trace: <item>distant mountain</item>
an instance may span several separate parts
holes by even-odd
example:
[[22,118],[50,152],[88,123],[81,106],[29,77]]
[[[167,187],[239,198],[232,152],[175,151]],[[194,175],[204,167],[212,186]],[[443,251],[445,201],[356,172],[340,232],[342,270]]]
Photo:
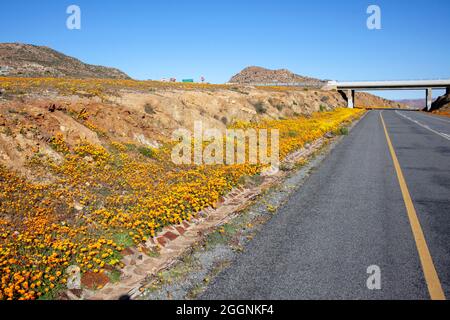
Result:
[[86,64],[79,60],[56,51],[48,47],[17,43],[0,43],[0,76],[23,77],[59,77],[82,78],[100,78],[123,79],[131,79],[128,75],[118,69],[101,66]]
[[318,85],[326,83],[321,80],[313,78],[303,76],[295,74],[290,71],[286,69],[272,70],[260,67],[255,66],[251,66],[244,69],[240,72],[232,77],[229,82],[231,83],[246,84],[280,83],[291,83],[300,82],[309,84],[314,85]]
[[425,99],[403,99],[401,100],[395,100],[395,101],[403,104],[415,109],[422,109],[425,107],[426,103]]

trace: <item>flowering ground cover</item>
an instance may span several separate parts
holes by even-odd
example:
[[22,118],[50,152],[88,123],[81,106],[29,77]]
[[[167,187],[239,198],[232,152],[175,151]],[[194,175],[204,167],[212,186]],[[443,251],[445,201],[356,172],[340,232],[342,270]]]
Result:
[[[36,179],[30,179],[0,165],[0,299],[34,299],[55,298],[67,281],[66,269],[73,264],[79,266],[82,272],[103,273],[110,276],[121,269],[121,252],[128,247],[137,246],[154,236],[162,226],[180,224],[184,219],[188,221],[203,209],[210,206],[215,207],[222,197],[247,176],[259,175],[262,165],[245,164],[225,165],[175,165],[170,158],[173,143],[167,142],[157,149],[132,143],[110,141],[108,137],[103,137],[101,146],[83,142],[74,146],[67,143],[61,132],[51,138],[50,145],[61,156],[59,160],[47,156],[36,151],[26,164],[34,173]],[[319,112],[307,117],[299,117],[283,120],[269,120],[258,123],[236,123],[231,126],[237,128],[276,129],[280,130],[280,155],[282,159],[305,144],[323,136],[327,132],[343,133],[341,127],[363,114],[363,110],[337,109],[330,112]],[[64,90],[70,90],[70,86],[62,80],[44,80],[49,82],[58,81]],[[21,86],[20,81],[7,89],[27,90],[29,88],[16,89]],[[88,82],[87,91],[96,89],[95,82]],[[92,94],[99,95],[104,89],[101,85]]]

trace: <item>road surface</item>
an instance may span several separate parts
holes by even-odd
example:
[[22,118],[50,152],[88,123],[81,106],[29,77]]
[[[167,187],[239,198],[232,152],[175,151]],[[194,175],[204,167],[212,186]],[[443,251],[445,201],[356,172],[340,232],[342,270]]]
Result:
[[[264,227],[258,235],[248,245],[244,253],[216,278],[200,298],[207,299],[441,299],[450,295],[450,119],[411,111],[370,111],[334,149],[305,183]],[[367,267],[376,265],[380,269],[380,289],[369,290],[367,286]],[[394,157],[399,162],[396,169]],[[412,201],[408,206],[408,195]]]

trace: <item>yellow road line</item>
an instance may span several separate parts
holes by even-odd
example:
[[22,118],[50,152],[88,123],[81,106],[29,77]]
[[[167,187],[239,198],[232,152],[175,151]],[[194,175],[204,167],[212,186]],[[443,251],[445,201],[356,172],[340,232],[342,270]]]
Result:
[[423,271],[428,288],[429,293],[432,300],[446,300],[445,296],[437,273],[430,253],[418,218],[406,183],[398,160],[387,130],[383,117],[380,111],[380,116],[383,127],[398,179],[403,197],[409,220],[419,255]]

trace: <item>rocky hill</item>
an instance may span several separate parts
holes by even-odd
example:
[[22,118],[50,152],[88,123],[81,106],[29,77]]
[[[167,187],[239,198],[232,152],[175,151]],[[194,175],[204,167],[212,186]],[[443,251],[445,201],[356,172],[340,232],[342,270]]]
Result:
[[87,64],[47,47],[16,43],[0,43],[0,76],[19,77],[48,77],[93,78],[130,79],[128,75],[118,69],[101,66]]
[[396,101],[389,100],[366,92],[355,92],[355,106],[358,108],[394,108],[409,109],[410,107],[403,103]]
[[240,72],[232,77],[229,82],[231,83],[244,84],[249,84],[278,83],[292,83],[299,82],[313,85],[314,86],[324,84],[322,80],[317,79],[303,76],[295,74],[290,71],[286,69],[272,70],[260,67],[255,66],[251,66],[244,69]]
[[432,111],[436,113],[445,115],[450,116],[450,90],[447,90],[446,94],[437,98],[432,104],[431,108],[431,112]]

